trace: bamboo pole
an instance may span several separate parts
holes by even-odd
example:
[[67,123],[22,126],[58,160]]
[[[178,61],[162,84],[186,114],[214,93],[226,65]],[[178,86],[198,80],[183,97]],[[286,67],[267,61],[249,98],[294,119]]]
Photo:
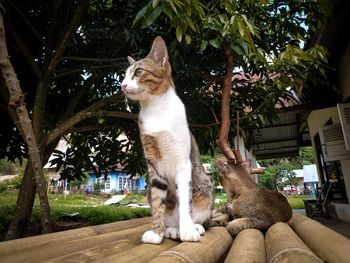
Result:
[[[55,258],[45,261],[45,263],[60,263],[64,262],[68,263],[95,262],[117,254],[125,251],[130,250],[137,246],[137,243],[131,242],[127,239],[122,239],[124,240],[119,240],[114,242],[110,242],[99,246],[83,250],[70,254]],[[119,262],[117,259],[115,262]]]
[[65,231],[42,235],[7,241],[3,242],[0,242],[0,255],[4,256],[10,254],[24,253],[27,250],[32,250],[36,248],[40,248],[42,249],[45,247],[68,242],[74,240],[76,240],[93,236],[100,234],[123,230],[151,223],[151,217],[145,217],[147,218],[142,218],[124,221],[115,222],[107,224],[94,226],[90,226],[72,230]]
[[257,262],[262,263],[266,262],[265,242],[264,237],[261,231],[254,229],[247,229],[242,231],[238,234],[234,240],[233,244],[225,260],[225,263],[229,263],[233,262],[238,263],[246,263]]
[[201,237],[200,242],[183,242],[176,246],[162,253],[151,261],[149,262],[154,263],[161,263],[168,262],[166,263],[185,262],[191,263],[195,262],[206,263],[211,263],[220,262],[226,254],[230,247],[232,243],[232,238],[231,236],[224,227],[212,227]]
[[[136,237],[137,240],[141,240],[142,234],[150,227],[148,223],[140,226],[129,229],[126,229],[109,233],[95,235],[77,239],[73,237],[71,241],[56,243],[43,247],[37,247],[33,249],[28,249],[24,251],[20,251],[2,256],[1,259],[4,262],[24,262],[28,263],[33,262],[39,262],[51,259],[62,256],[62,255],[73,254],[77,252],[106,244],[117,241],[125,239],[130,239],[130,237]],[[27,240],[27,242],[31,242],[31,240]]]
[[[141,262],[147,263],[155,257],[166,250],[170,249],[178,244],[178,242],[170,239],[165,239],[162,243],[158,245],[150,244],[141,244],[135,247],[130,249],[126,249],[124,252],[120,253],[111,254],[106,257],[101,257],[93,262],[97,263],[99,262],[103,263],[107,262],[130,263],[138,262],[139,263],[143,263]],[[138,239],[141,240],[141,237]]]
[[270,227],[266,233],[265,238],[266,250],[267,258],[267,262],[271,263],[286,262],[298,262],[319,263],[323,261],[317,257],[293,231],[286,223],[279,222]]
[[343,262],[350,262],[350,240],[338,233],[314,220],[311,219],[300,214],[294,214],[292,218],[288,223],[292,228],[303,240],[312,250],[316,255],[326,262],[334,263]]

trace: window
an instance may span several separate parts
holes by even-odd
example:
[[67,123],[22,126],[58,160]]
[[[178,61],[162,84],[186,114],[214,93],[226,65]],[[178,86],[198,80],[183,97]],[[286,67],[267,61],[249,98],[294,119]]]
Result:
[[111,178],[112,177],[108,176],[106,181],[105,182],[105,189],[108,190],[110,189]]
[[129,177],[126,176],[119,176],[118,181],[119,190],[121,191],[122,190],[126,187],[124,186],[127,185],[127,188],[130,189],[131,185],[131,180],[127,178]]

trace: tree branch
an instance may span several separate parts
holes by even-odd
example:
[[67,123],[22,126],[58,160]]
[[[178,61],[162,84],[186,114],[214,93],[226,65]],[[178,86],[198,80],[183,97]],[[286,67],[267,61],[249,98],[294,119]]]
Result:
[[13,22],[11,13],[9,10],[9,20],[8,27],[11,34],[15,40],[22,54],[25,58],[28,64],[29,64],[37,78],[38,79],[40,79],[42,77],[42,73],[40,68],[36,62],[35,62],[34,58],[31,54],[28,48],[23,41],[19,35],[17,34],[13,25]]
[[192,74],[193,75],[204,79],[210,82],[216,83],[218,82],[220,83],[224,81],[224,77],[220,76],[214,76],[206,74],[201,72],[195,71],[191,72]]
[[98,130],[105,129],[120,127],[121,127],[120,125],[116,123],[114,124],[107,124],[103,123],[104,124],[83,125],[85,126],[78,127],[74,127],[70,130],[73,132],[83,133],[86,132]]
[[235,162],[236,158],[228,143],[228,138],[230,126],[230,95],[232,86],[233,70],[233,56],[232,52],[229,48],[225,48],[226,62],[226,73],[224,79],[224,83],[222,92],[221,115],[221,124],[219,136],[216,142],[221,150],[224,154],[228,161]]
[[114,64],[109,64],[105,65],[97,65],[93,66],[89,65],[85,65],[81,67],[75,68],[73,68],[59,72],[54,76],[54,79],[60,78],[69,75],[76,73],[81,72],[84,70],[89,69],[95,69],[110,68],[114,68],[117,66]]
[[88,118],[103,117],[114,117],[132,119],[137,119],[137,113],[123,112],[101,111],[97,110],[110,103],[118,101],[122,95],[120,94],[114,94],[113,96],[103,99],[95,103],[66,120],[59,125],[49,133],[43,143],[46,145],[50,143],[54,140],[64,135],[78,123]]
[[110,62],[121,61],[125,61],[125,58],[96,58],[80,57],[68,56],[64,56],[66,57],[61,57],[60,60],[74,60],[79,61],[96,62]]
[[57,46],[56,45],[55,51],[51,60],[46,70],[45,75],[52,76],[55,69],[66,48],[71,40],[73,35],[76,31],[78,27],[81,20],[81,18],[84,12],[87,5],[87,1],[85,0],[80,0],[77,8],[76,9],[74,14],[61,40]]
[[77,93],[73,95],[67,106],[65,111],[60,119],[60,124],[70,116],[74,114],[73,113],[75,109],[82,97],[86,94],[90,87],[94,82],[96,78],[94,76],[90,76],[89,78],[85,80],[83,87],[76,92]]
[[33,25],[27,18],[23,13],[12,1],[8,1],[8,2],[11,6],[22,18],[27,25],[37,38],[42,44],[46,48],[48,49],[48,47],[44,40],[43,39],[40,35],[35,29]]
[[87,0],[80,0],[75,12],[59,44],[56,46],[55,51],[47,67],[44,67],[43,72],[43,78],[38,82],[36,91],[34,104],[33,111],[33,126],[36,137],[38,140],[42,138],[43,130],[42,128],[45,114],[46,100],[49,83],[52,78],[55,69],[59,60],[69,43],[73,35],[77,29],[83,13],[87,4]]

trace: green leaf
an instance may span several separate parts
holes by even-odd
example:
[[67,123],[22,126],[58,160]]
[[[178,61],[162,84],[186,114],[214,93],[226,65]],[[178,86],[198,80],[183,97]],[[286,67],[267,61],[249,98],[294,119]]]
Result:
[[142,24],[141,28],[145,28],[153,24],[157,18],[158,18],[162,11],[162,7],[160,6],[159,6],[155,9],[154,9],[150,15],[146,17]]
[[178,42],[181,42],[183,34],[182,26],[180,25],[176,27],[176,35]]
[[191,40],[191,36],[186,34],[185,36],[185,40],[187,44],[190,44],[192,39]]
[[154,7],[152,8],[156,8],[159,3],[160,0],[153,0],[152,6]]
[[247,15],[242,15],[243,18],[245,23],[247,26],[249,30],[252,35],[255,35],[254,27],[253,26],[248,20],[246,16]]
[[241,21],[239,20],[236,22],[238,27],[239,32],[242,37],[245,35],[245,30]]
[[231,48],[236,54],[240,55],[244,55],[244,53],[242,49],[243,48],[239,48],[241,47],[235,43],[236,44],[232,44],[231,47]]
[[214,47],[215,48],[219,48],[220,46],[220,42],[218,38],[213,39],[209,40],[210,45]]
[[197,32],[196,28],[192,20],[189,20],[188,23],[189,27],[195,32]]
[[206,40],[202,40],[200,47],[200,48],[199,52],[203,52],[206,48],[208,44],[208,41]]
[[163,10],[166,15],[172,20],[173,19],[173,15],[174,11],[171,6],[170,6],[166,3],[164,1],[163,6]]
[[221,14],[218,15],[218,16],[220,20],[221,23],[224,24],[226,22],[227,18],[225,20],[225,16]]
[[149,6],[150,5],[147,5],[143,7],[137,14],[133,22],[132,26],[134,27],[135,24],[142,18],[143,18],[146,13]]

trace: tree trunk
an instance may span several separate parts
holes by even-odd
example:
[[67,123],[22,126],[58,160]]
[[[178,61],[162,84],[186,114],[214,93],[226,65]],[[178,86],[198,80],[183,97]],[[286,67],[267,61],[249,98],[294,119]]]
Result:
[[22,185],[21,186],[16,205],[15,214],[12,219],[5,238],[7,240],[23,237],[27,229],[28,223],[29,223],[32,212],[33,205],[35,197],[36,189],[35,181],[33,176],[33,172],[31,168],[30,161],[28,161],[24,172]]
[[43,173],[39,149],[33,129],[32,123],[29,117],[27,109],[24,101],[24,97],[16,75],[9,59],[5,37],[5,32],[2,13],[0,13],[0,65],[1,73],[9,92],[9,106],[14,108],[19,121],[17,129],[18,128],[26,143],[28,145],[30,164],[34,173],[36,183],[41,206],[42,224],[42,232],[47,233],[51,231],[50,207],[49,206],[46,190],[46,185]]

